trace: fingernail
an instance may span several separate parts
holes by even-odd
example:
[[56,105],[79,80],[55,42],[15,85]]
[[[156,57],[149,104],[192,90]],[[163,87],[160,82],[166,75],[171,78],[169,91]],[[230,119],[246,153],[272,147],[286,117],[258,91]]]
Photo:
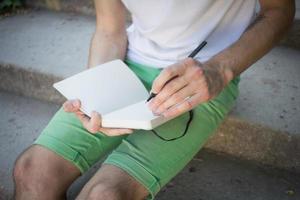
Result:
[[150,109],[151,108],[154,106],[154,105],[152,101],[150,101],[148,105]]
[[92,111],[91,115],[95,117],[99,114],[95,111]]
[[155,108],[151,108],[151,111],[154,113],[158,112],[157,111],[157,109]]
[[153,110],[154,115],[161,115],[161,112],[155,110],[154,112]]
[[73,101],[72,104],[74,107],[78,107],[79,105],[78,106],[78,101]]
[[164,112],[164,110],[160,108],[159,108],[155,110],[155,114],[156,113],[160,114]]

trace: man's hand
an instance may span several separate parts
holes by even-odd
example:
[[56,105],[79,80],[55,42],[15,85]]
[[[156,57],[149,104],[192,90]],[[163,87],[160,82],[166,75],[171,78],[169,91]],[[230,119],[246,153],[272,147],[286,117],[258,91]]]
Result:
[[[150,101],[149,106],[152,111],[157,114],[162,114],[166,117],[174,117],[179,115],[194,108],[194,107],[215,97],[220,93],[229,81],[223,70],[215,66],[210,66],[202,64],[191,58],[188,58],[183,61],[170,66],[163,70],[158,77],[154,80],[151,92],[156,93],[156,97]],[[227,72],[227,74],[231,74]]]
[[190,58],[166,68],[155,80],[151,92],[155,93],[158,95],[150,101],[149,106],[154,113],[161,114],[165,116],[177,116],[193,108],[201,103],[205,102],[213,98],[219,94],[229,81],[243,72],[264,55],[282,38],[292,24],[295,13],[295,0],[259,0],[260,4],[260,11],[259,16],[248,28],[237,41],[214,56],[210,60],[203,64],[197,62]]
[[66,101],[63,105],[63,107],[66,112],[70,112],[76,114],[76,115],[82,123],[83,125],[89,132],[94,134],[98,132],[101,132],[109,136],[116,136],[120,135],[129,134],[133,132],[133,130],[129,129],[125,129],[119,128],[121,129],[111,128],[107,128],[101,127],[101,119],[100,114],[94,111],[91,114],[91,118],[84,114],[80,109],[81,104],[79,100],[68,100],[70,101]]

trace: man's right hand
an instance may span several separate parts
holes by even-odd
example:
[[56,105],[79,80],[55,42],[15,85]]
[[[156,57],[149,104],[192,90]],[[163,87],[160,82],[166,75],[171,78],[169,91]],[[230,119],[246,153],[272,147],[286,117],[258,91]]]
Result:
[[82,123],[85,128],[91,133],[94,134],[98,132],[101,132],[109,136],[115,136],[127,134],[131,134],[133,131],[132,129],[118,128],[105,128],[101,126],[101,118],[100,114],[95,111],[92,112],[90,117],[86,115],[81,111],[80,110],[81,105],[80,100],[76,99],[77,100],[69,100],[64,103],[63,106],[64,111],[76,114],[76,115]]

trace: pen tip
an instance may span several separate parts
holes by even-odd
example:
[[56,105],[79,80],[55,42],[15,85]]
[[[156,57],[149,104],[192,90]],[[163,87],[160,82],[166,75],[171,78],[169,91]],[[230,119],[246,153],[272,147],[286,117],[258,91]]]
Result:
[[148,102],[157,95],[154,93],[150,93],[150,95],[146,101],[147,102]]

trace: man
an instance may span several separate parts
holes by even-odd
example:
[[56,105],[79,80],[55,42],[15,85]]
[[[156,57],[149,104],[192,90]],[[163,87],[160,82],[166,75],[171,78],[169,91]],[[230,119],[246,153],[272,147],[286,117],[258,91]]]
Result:
[[[189,0],[185,1],[175,0],[138,1],[128,0],[95,0],[97,24],[91,43],[88,66],[92,67],[114,59],[123,59],[142,81],[147,88],[158,95],[149,102],[149,108],[155,113],[167,116],[179,116],[155,130],[162,138],[147,130],[113,129],[101,127],[101,113],[93,112],[90,119],[80,111],[80,100],[71,100],[66,102],[53,118],[32,147],[25,151],[16,162],[14,173],[16,188],[16,199],[64,199],[66,191],[72,182],[99,160],[109,153],[100,169],[83,188],[77,199],[108,199],[112,200],[127,199],[153,199],[160,189],[184,167],[199,150],[222,121],[234,103],[238,93],[239,75],[271,49],[282,37],[293,21],[295,6],[293,0],[227,0]],[[189,110],[193,110],[194,116],[184,137],[171,141],[165,141],[163,138],[174,138],[181,134],[187,124]],[[207,41],[207,45],[194,59],[186,58],[191,51],[203,41]],[[133,23],[126,32],[126,7],[132,15]],[[260,6],[259,14],[255,16],[255,9]]]

